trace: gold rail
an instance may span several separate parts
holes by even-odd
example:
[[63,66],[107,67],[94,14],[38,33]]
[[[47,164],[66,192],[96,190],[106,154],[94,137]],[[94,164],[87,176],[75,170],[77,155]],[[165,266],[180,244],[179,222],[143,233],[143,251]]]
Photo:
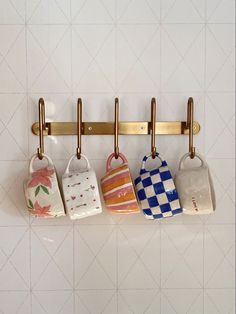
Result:
[[[155,122],[155,134],[164,135],[182,135],[180,134],[189,135],[189,127],[187,121],[166,121],[161,122]],[[150,134],[151,126],[151,122],[146,121],[128,122],[123,121],[119,121],[119,135],[145,135]],[[77,135],[77,122],[45,122],[44,135]],[[82,135],[114,135],[114,122],[82,122]],[[32,125],[32,131],[35,135],[39,135],[39,123],[37,122]],[[200,130],[200,126],[198,122],[194,121],[193,124],[193,134],[197,134]]]

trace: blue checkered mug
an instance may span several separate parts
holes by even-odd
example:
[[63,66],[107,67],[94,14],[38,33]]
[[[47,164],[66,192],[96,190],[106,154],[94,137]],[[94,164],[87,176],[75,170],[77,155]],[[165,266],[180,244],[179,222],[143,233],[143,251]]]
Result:
[[156,168],[149,171],[145,169],[146,162],[151,155],[152,154],[144,156],[141,169],[140,170],[140,175],[135,180],[135,184],[139,201],[144,214],[147,219],[159,219],[173,216],[182,213],[182,209],[179,202],[179,197],[170,171],[168,168],[167,162],[160,157],[158,152],[156,156],[160,160],[161,164],[160,166]]

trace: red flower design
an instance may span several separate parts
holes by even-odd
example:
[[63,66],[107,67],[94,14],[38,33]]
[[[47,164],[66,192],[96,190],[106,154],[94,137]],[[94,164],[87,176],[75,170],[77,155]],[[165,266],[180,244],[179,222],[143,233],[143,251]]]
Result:
[[50,189],[52,186],[51,181],[50,179],[54,172],[54,169],[50,169],[46,167],[47,168],[43,168],[36,171],[32,174],[32,178],[30,182],[28,183],[28,187],[34,187],[40,184],[45,185],[43,186],[48,186]]
[[37,201],[36,201],[34,205],[34,208],[30,209],[30,212],[35,215],[39,217],[51,216],[51,215],[49,210],[51,206],[52,205],[46,206],[41,207]]

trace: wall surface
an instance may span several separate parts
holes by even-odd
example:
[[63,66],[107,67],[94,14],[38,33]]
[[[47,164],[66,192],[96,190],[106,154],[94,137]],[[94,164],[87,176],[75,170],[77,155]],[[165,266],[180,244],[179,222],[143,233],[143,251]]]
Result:
[[[234,136],[234,1],[225,0],[29,0],[0,0],[0,313],[9,314],[73,314],[101,313],[196,314],[234,314],[235,277]],[[204,217],[183,215],[162,221],[146,221],[142,214],[126,216],[113,216],[104,209],[103,214],[72,223],[68,217],[53,220],[33,219],[27,213],[21,184],[27,175],[29,158],[37,150],[38,138],[31,133],[31,124],[37,120],[37,102],[39,97],[44,97],[47,102],[47,121],[76,121],[76,98],[83,97],[83,121],[109,121],[113,120],[114,96],[120,97],[120,120],[148,120],[150,116],[150,100],[154,95],[158,101],[157,120],[186,120],[186,101],[190,95],[195,99],[195,118],[201,125],[201,131],[195,138],[196,149],[205,155],[212,171],[217,198],[217,209],[215,214]],[[90,158],[99,178],[104,174],[106,157],[113,149],[113,137],[83,137],[83,152]],[[46,142],[46,153],[53,158],[59,174],[63,173],[69,156],[76,151],[76,137],[47,137]],[[138,173],[141,159],[150,149],[150,138],[146,136],[120,137],[120,150],[128,157],[134,178]],[[179,158],[188,150],[188,138],[184,136],[157,136],[158,151],[168,160],[171,169],[175,172]]]

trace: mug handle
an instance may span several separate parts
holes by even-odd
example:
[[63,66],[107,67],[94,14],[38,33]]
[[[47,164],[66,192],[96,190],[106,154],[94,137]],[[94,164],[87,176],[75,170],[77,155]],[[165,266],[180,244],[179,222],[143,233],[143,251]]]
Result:
[[[111,153],[113,154],[110,154],[107,160],[106,165],[106,172],[109,172],[111,169],[112,171],[111,162],[114,157],[115,157],[115,153]],[[124,162],[121,164],[127,163],[128,163],[128,162],[125,156],[121,153],[119,153],[118,158],[122,158],[120,159]]]
[[[152,155],[152,153],[149,154],[144,156],[142,163],[141,169],[140,170],[140,174],[144,172],[148,172],[147,171],[145,168],[146,162]],[[160,157],[158,152],[156,152],[155,156],[158,157],[158,158],[161,162],[161,166],[164,166],[163,163],[164,162],[161,157]]]
[[[65,172],[65,174],[69,174],[69,169],[71,162],[76,158],[77,160],[77,155],[75,154],[73,155],[72,155],[68,162]],[[88,159],[85,155],[81,154],[81,159],[84,159],[86,162],[86,169],[90,169],[91,167]]]
[[[191,154],[187,153],[185,155],[184,154],[180,160],[179,165],[179,170],[185,169],[184,168],[184,163],[187,158],[191,156],[189,155]],[[200,168],[201,167],[202,167],[206,165],[206,162],[204,158],[200,155],[196,153],[195,152],[195,157],[197,157],[201,162]]]
[[[34,172],[33,167],[33,163],[36,158],[38,158],[38,155],[36,154],[34,155],[33,155],[30,161],[29,168],[29,173],[32,174]],[[48,166],[54,167],[52,160],[50,157],[43,153],[43,155],[42,153],[43,158],[47,159],[48,163]]]

